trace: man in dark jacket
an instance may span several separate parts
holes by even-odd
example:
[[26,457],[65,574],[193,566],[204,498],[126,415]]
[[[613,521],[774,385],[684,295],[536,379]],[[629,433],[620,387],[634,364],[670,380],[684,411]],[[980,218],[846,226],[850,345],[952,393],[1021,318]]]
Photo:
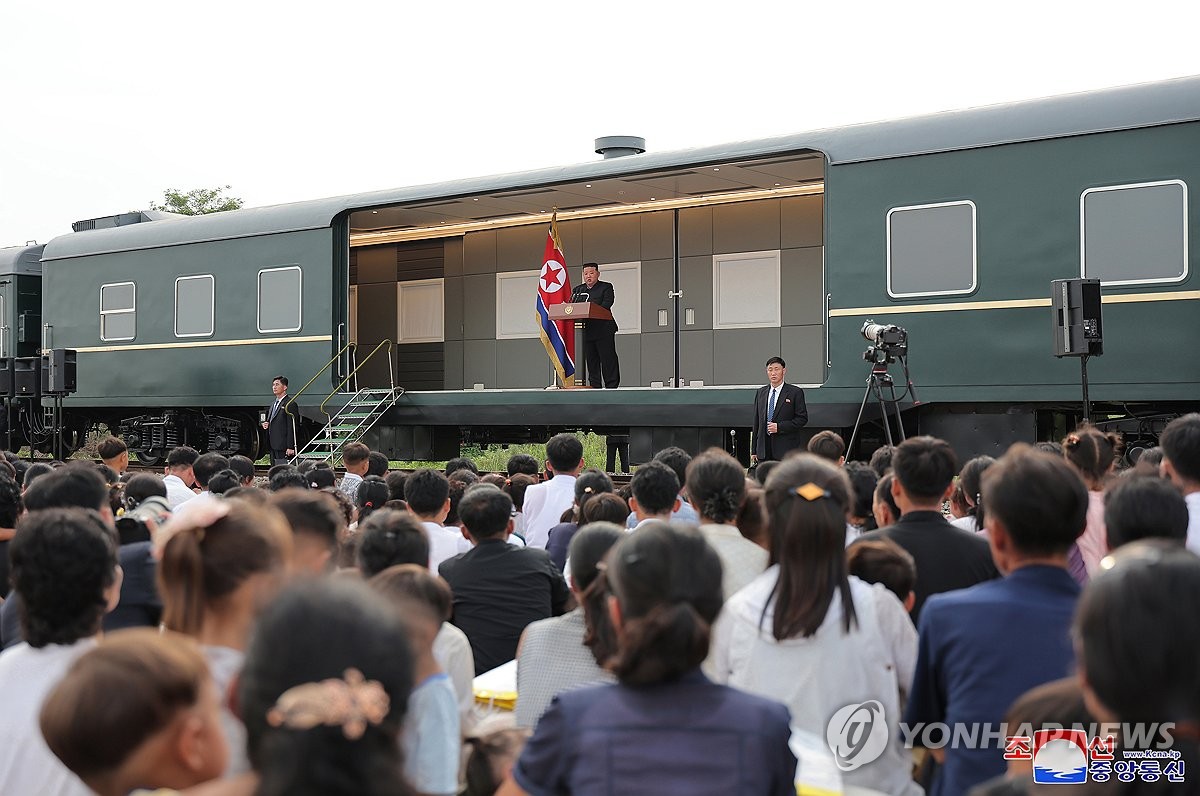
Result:
[[860,536],[855,542],[885,538],[897,543],[913,557],[917,570],[914,605],[910,613],[916,624],[926,599],[935,594],[962,589],[999,577],[986,536],[952,526],[941,513],[942,502],[949,496],[957,469],[957,459],[951,446],[943,440],[928,436],[909,438],[896,449],[893,460],[894,478],[891,492],[903,516],[894,524]]
[[780,460],[790,451],[801,448],[801,429],[806,425],[808,417],[803,389],[785,382],[786,364],[781,357],[771,357],[766,364],[766,371],[769,383],[758,390],[754,405],[754,423],[752,435],[752,462]]
[[272,382],[272,391],[276,399],[265,411],[262,426],[268,433],[268,445],[270,449],[272,464],[285,463],[295,454],[295,430],[292,418],[288,410],[289,401],[287,396],[288,380],[285,376],[276,376]]
[[[588,382],[591,387],[617,388],[620,381],[619,367],[615,344],[615,334],[618,328],[615,320],[592,320],[584,323],[584,351]],[[599,269],[597,263],[586,263],[583,267],[583,282],[573,290],[572,302],[583,301],[597,304],[611,311],[615,298],[613,284],[599,280]]]

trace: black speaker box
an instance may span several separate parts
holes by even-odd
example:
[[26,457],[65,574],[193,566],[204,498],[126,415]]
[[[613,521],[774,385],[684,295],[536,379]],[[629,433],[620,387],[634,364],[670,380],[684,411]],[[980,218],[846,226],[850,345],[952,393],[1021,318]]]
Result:
[[1101,281],[1094,279],[1066,279],[1051,281],[1051,296],[1053,320],[1053,349],[1055,357],[1074,356],[1099,356],[1103,354],[1103,337],[1101,311]]

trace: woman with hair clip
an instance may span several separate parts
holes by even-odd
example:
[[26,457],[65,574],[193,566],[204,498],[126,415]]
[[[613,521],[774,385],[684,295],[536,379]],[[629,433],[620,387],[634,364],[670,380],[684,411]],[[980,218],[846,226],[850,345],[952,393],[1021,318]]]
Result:
[[853,493],[844,471],[811,454],[802,454],[779,464],[772,472],[764,490],[771,523],[771,567],[727,602],[714,631],[713,653],[707,665],[716,681],[783,702],[790,709],[795,728],[824,742],[828,723],[842,707],[877,702],[889,726],[888,741],[874,761],[842,773],[845,784],[892,794],[918,794],[923,791],[910,779],[911,757],[902,745],[898,724],[902,692],[909,688],[916,660],[917,635],[901,601],[881,584],[867,584],[848,574],[845,549],[846,515]]
[[398,610],[359,581],[336,577],[289,587],[264,610],[256,626],[239,682],[239,708],[246,725],[248,757],[260,779],[255,796],[409,796],[415,792],[403,779],[404,762],[400,736],[414,677],[410,640]]
[[[254,506],[239,500],[209,500],[164,525],[156,540],[161,546],[158,581],[163,604],[162,622],[166,629],[197,638],[224,705],[231,685],[242,665],[251,627],[262,606],[269,602],[282,583],[286,563],[291,558],[291,532],[282,514],[275,508]],[[231,747],[229,774],[243,773],[248,767],[244,754],[244,728],[227,709],[222,712],[222,724]]]
[[685,490],[700,519],[699,531],[718,553],[723,569],[723,595],[727,599],[758,576],[767,567],[768,555],[767,551],[744,536],[735,523],[742,505],[746,498],[746,480],[740,463],[723,450],[710,450],[696,456],[687,466]]
[[972,459],[962,466],[958,479],[958,485],[967,508],[966,515],[951,521],[952,525],[973,532],[984,532],[984,512],[982,498],[982,474],[996,461],[993,457],[984,455]]
[[614,488],[612,481],[606,474],[594,468],[588,468],[581,472],[574,483],[574,493],[575,497],[570,519],[551,527],[546,550],[552,560],[561,570],[565,571],[569,545],[573,536],[582,524],[582,511],[592,497],[599,494],[613,492]]
[[[1086,528],[1077,541],[1078,552],[1088,577],[1095,572],[1107,551],[1106,532],[1104,521],[1104,485],[1112,473],[1124,446],[1119,434],[1102,432],[1097,427],[1082,423],[1075,431],[1067,435],[1062,442],[1063,455],[1083,479],[1089,494],[1089,505]],[[1072,568],[1072,574],[1078,576],[1077,568]]]
[[[1117,724],[1125,732],[1136,731],[1144,737],[1115,737],[1117,750],[1170,750],[1161,763],[1159,780],[1152,784],[1139,775],[1134,782],[1120,782],[1114,762],[1109,783],[1097,787],[1094,776],[1085,792],[1132,794],[1196,791],[1195,777],[1200,765],[1200,668],[1195,664],[1200,652],[1200,628],[1194,613],[1200,602],[1200,558],[1176,543],[1163,540],[1145,540],[1124,545],[1110,557],[1106,557],[1080,599],[1073,628],[1079,675],[1088,709],[1103,726]],[[1123,760],[1121,751],[1115,752],[1115,761]]]
[[710,682],[698,669],[708,652],[711,624],[721,608],[721,564],[715,552],[694,528],[654,521],[625,536],[610,553],[606,572],[612,594],[607,603],[618,638],[618,651],[610,666],[619,683],[561,693],[543,716],[500,794],[569,793],[579,796],[619,793],[649,793],[795,796],[796,759],[789,747],[789,715],[783,705]]

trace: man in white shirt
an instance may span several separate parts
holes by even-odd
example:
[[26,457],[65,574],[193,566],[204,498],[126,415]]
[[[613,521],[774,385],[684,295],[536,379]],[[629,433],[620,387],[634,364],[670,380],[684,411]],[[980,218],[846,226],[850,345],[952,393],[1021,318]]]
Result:
[[13,582],[23,601],[21,623],[26,641],[0,654],[0,770],[0,793],[48,796],[87,796],[93,792],[58,760],[45,743],[38,722],[43,701],[77,657],[94,646],[104,613],[117,605],[123,576],[117,560],[117,535],[95,511],[56,508],[35,511],[23,517],[10,547]]
[[526,521],[526,542],[528,546],[543,549],[547,547],[550,529],[559,523],[562,514],[574,504],[574,488],[576,477],[584,466],[582,442],[574,434],[564,433],[555,436],[547,444],[547,456],[546,467],[553,475],[549,481],[528,487],[525,493],[523,511]]
[[167,458],[167,464],[163,481],[167,491],[167,499],[169,506],[173,511],[183,503],[195,497],[196,493],[192,491],[191,487],[195,480],[193,466],[200,455],[195,450],[187,446],[180,446],[171,450]]
[[425,529],[429,542],[429,568],[435,572],[442,562],[458,554],[458,543],[462,536],[455,530],[442,525],[450,510],[449,482],[443,474],[429,469],[421,469],[410,474],[405,482],[405,498],[410,510]]
[[1160,467],[1162,475],[1170,480],[1183,493],[1189,512],[1186,547],[1193,552],[1200,555],[1200,414],[1190,413],[1171,421],[1160,436],[1163,457]]
[[208,487],[210,479],[219,472],[229,468],[229,460],[223,455],[209,452],[199,456],[192,465],[192,472],[195,483],[202,491],[185,501],[186,505],[181,505],[178,511],[186,511],[197,507],[214,498]]

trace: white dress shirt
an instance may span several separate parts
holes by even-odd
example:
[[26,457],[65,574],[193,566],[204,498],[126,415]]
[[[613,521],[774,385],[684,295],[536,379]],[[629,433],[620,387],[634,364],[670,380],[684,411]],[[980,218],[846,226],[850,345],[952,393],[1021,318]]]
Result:
[[1195,553],[1200,554],[1200,491],[1185,495],[1185,500],[1189,513],[1189,521],[1187,530],[1186,545],[1188,549]]
[[441,563],[455,556],[460,552],[459,543],[463,538],[456,528],[452,528],[428,521],[422,521],[422,525],[426,531],[429,542],[430,554],[429,568],[435,575]]
[[177,475],[169,474],[162,479],[167,491],[167,501],[172,511],[184,503],[197,496]]
[[560,522],[562,514],[574,505],[574,492],[576,477],[572,475],[557,474],[549,481],[528,487],[525,493],[523,509],[526,519],[526,543],[528,547],[545,549],[548,543],[549,531]]
[[95,645],[95,638],[88,638],[69,645],[50,645],[40,648],[34,648],[23,642],[5,651],[0,657],[0,753],[0,794],[36,794],[40,796],[90,796],[93,792],[51,752],[41,733],[39,719],[42,706],[49,693],[76,659]]

